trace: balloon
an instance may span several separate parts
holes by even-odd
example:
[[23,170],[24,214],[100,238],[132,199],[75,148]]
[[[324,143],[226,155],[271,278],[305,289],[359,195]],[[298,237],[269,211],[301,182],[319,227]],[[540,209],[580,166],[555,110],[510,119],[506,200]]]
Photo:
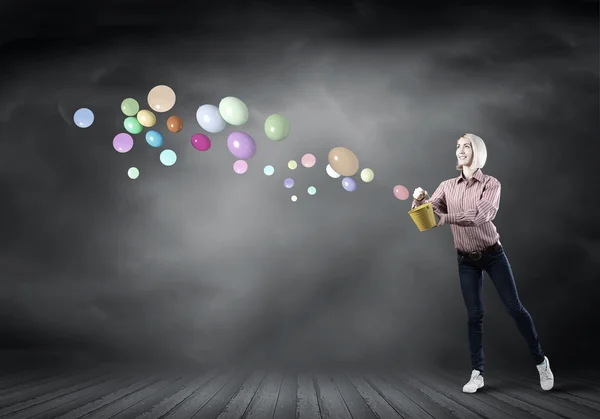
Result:
[[298,166],[296,161],[294,160],[290,160],[288,163],[288,168],[291,170],[295,170],[297,167]]
[[130,179],[137,179],[139,176],[139,171],[136,167],[132,167],[128,169],[128,175]]
[[353,179],[349,177],[345,177],[342,181],[342,185],[345,190],[349,192],[351,192],[355,191],[357,187],[356,183]]
[[172,88],[165,85],[158,85],[151,89],[147,97],[148,103],[152,110],[159,112],[166,112],[173,108],[176,101],[176,97],[175,93]]
[[326,171],[327,173],[330,177],[335,179],[340,177],[340,174],[339,174],[333,170],[330,164],[328,164],[326,168]]
[[155,125],[156,121],[156,117],[151,111],[147,110],[140,110],[137,115],[137,119],[140,124],[145,127],[151,127]]
[[145,137],[146,141],[150,146],[155,147],[159,147],[163,145],[164,143],[164,138],[160,132],[154,130],[150,130],[146,133]]
[[218,108],[215,105],[206,104],[199,107],[196,113],[196,118],[199,125],[206,131],[210,133],[218,133],[224,130],[226,126],[226,122],[221,115]]
[[254,139],[246,133],[237,131],[229,134],[227,141],[227,145],[229,150],[236,158],[244,160],[251,158],[256,152],[256,145]]
[[270,140],[277,141],[281,141],[288,137],[290,130],[290,124],[287,118],[281,115],[277,114],[271,114],[265,121],[264,127],[265,133]]
[[274,167],[270,165],[266,165],[268,166],[265,166],[263,171],[266,176],[270,176],[274,174]]
[[350,150],[344,147],[335,147],[329,152],[328,159],[329,163],[334,171],[338,173],[343,176],[349,177],[354,175],[358,170],[359,166],[359,162],[357,156]]
[[90,109],[86,108],[79,108],[74,114],[73,118],[76,125],[81,128],[87,128],[93,124],[94,120],[94,114]]
[[113,142],[113,146],[115,150],[121,153],[125,153],[130,151],[134,144],[133,138],[129,134],[125,133],[119,133],[114,137]]
[[174,165],[177,160],[177,156],[175,152],[173,150],[167,149],[162,151],[159,157],[161,163],[166,166],[170,166]]
[[284,180],[284,186],[289,189],[290,187],[291,189],[294,185],[294,180],[290,178],[288,178]]
[[402,185],[398,185],[394,187],[393,192],[394,195],[397,199],[402,200],[406,200],[409,196],[409,192],[407,188]]
[[366,168],[362,170],[360,176],[363,181],[363,182],[367,183],[371,182],[374,178],[374,174],[373,170],[369,168]]
[[122,101],[121,105],[121,109],[123,113],[127,116],[133,116],[137,114],[139,110],[139,104],[135,99],[131,98],[127,98]]
[[191,136],[191,143],[194,148],[199,151],[206,151],[210,149],[211,147],[211,140],[206,135],[198,133],[195,134]]
[[316,163],[316,158],[313,154],[307,153],[309,154],[305,154],[301,159],[301,162],[304,167],[309,168],[313,167]]
[[176,133],[180,131],[183,127],[183,120],[178,116],[173,115],[168,118],[167,123],[167,127],[170,132]]
[[228,123],[235,126],[239,126],[245,124],[248,120],[249,112],[247,107],[245,103],[238,98],[229,96],[221,100],[219,106],[219,111],[223,119]]
[[308,194],[311,195],[315,195],[316,193],[316,188],[314,186],[310,186],[307,190]]
[[137,117],[130,116],[132,117],[127,117],[124,121],[124,126],[127,131],[132,134],[138,134],[142,132],[143,128],[143,127],[140,123],[136,118]]
[[297,196],[296,195],[292,195],[291,197],[291,201],[294,202],[298,201],[297,200]]
[[243,160],[236,160],[238,161],[234,162],[233,167],[234,171],[238,174],[243,174],[247,172],[248,166],[247,162]]

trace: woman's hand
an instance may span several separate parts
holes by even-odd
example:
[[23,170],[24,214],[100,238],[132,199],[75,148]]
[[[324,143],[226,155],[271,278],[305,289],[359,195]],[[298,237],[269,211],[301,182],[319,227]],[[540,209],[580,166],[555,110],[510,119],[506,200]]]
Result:
[[421,187],[417,187],[414,191],[413,194],[413,198],[417,201],[422,201],[425,197],[427,194],[427,192],[423,189]]

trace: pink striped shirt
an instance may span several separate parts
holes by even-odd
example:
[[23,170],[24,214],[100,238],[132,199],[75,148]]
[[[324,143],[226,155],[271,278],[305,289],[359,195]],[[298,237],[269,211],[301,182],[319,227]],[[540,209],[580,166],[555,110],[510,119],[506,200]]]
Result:
[[449,224],[454,237],[454,244],[457,249],[465,252],[483,250],[499,241],[499,235],[493,221],[498,211],[501,192],[501,184],[497,179],[483,173],[479,168],[468,182],[462,175],[442,182],[430,198],[421,202],[413,201],[412,208],[427,202],[431,202],[435,213],[439,219],[439,225]]

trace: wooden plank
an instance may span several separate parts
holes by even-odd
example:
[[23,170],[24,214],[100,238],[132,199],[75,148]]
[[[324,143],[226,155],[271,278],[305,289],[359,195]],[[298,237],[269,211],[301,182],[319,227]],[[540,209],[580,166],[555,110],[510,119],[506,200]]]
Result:
[[239,372],[234,375],[232,380],[231,380],[202,406],[193,417],[196,419],[214,419],[219,415],[235,395],[239,393],[243,384],[246,383],[251,375],[249,372]]
[[274,414],[276,405],[278,399],[281,386],[283,379],[283,374],[274,372],[270,372],[261,385],[244,416],[244,419],[257,419],[272,418]]
[[51,371],[43,371],[36,370],[32,371],[22,371],[3,377],[0,381],[0,394],[4,394],[7,390],[10,391],[16,387],[38,380],[45,379],[49,377],[59,375],[59,372]]
[[235,394],[231,397],[229,401],[221,411],[217,417],[217,419],[237,419],[242,418],[249,407],[263,381],[265,380],[266,374],[260,370],[252,373]]
[[[364,377],[351,373],[347,375],[348,380],[353,386],[363,399],[370,409],[378,418],[394,419],[405,418],[409,416],[402,416],[402,409],[394,405],[395,401],[390,399],[381,388],[389,385],[387,382],[383,381],[381,386],[374,385],[369,382],[366,381]],[[428,416],[429,419],[432,417]]]
[[[0,390],[0,400],[7,397],[8,395],[16,393],[38,386],[44,385],[48,383],[62,379],[66,377],[72,377],[74,373],[70,372],[62,372],[60,373],[50,374],[46,374],[30,375],[25,376],[20,377],[19,381],[12,385]],[[31,379],[26,379],[27,376]]]
[[350,413],[353,418],[377,419],[377,416],[350,380],[346,374],[333,374],[333,381],[342,397]]
[[314,383],[313,378],[311,373],[302,373],[298,375],[297,413],[297,419],[322,419],[321,412]]
[[273,419],[296,419],[296,414],[298,385],[297,374],[289,372],[284,374],[277,400]]
[[319,404],[322,418],[327,419],[347,419],[352,417],[341,395],[330,376],[321,374],[317,374],[313,377],[317,398]]

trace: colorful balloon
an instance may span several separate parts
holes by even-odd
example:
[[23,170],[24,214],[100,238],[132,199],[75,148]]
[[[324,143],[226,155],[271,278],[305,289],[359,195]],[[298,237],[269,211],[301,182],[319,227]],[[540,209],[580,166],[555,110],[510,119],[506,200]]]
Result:
[[201,128],[210,133],[218,133],[224,130],[226,126],[226,122],[221,115],[218,108],[215,105],[206,104],[199,107],[196,113],[196,117],[197,121]]
[[313,154],[307,153],[301,158],[301,162],[304,167],[309,168],[313,167],[316,163],[316,158]]
[[210,149],[211,147],[211,140],[206,135],[199,133],[197,133],[191,136],[191,143],[194,148],[199,151],[206,151]]
[[342,181],[342,185],[345,190],[349,192],[351,192],[355,191],[357,187],[356,183],[353,179],[349,177],[345,177]]
[[233,165],[233,170],[238,174],[245,174],[248,169],[248,165],[246,161],[242,160],[237,160]]
[[249,113],[248,108],[245,103],[238,98],[230,96],[223,98],[220,102],[219,107],[219,111],[223,119],[228,123],[235,126],[239,126],[244,124],[248,121]]
[[314,186],[310,186],[307,190],[308,194],[311,195],[315,195],[317,190],[316,189]]
[[156,121],[156,117],[151,111],[147,110],[140,110],[137,115],[137,119],[140,124],[145,127],[151,127],[155,125]]
[[81,128],[87,128],[93,124],[94,120],[94,113],[90,109],[86,108],[79,108],[74,114],[73,119],[76,125]]
[[150,130],[146,133],[145,138],[147,143],[151,146],[156,148],[157,147],[161,147],[164,143],[164,138],[162,134],[157,131],[153,130]]
[[176,100],[176,95],[172,88],[168,86],[164,85],[158,85],[151,89],[147,97],[148,103],[152,110],[162,113],[171,110],[175,104]]
[[396,198],[400,200],[404,200],[408,199],[409,195],[409,191],[408,190],[405,186],[401,185],[396,185],[393,190],[393,193]]
[[113,148],[120,153],[124,153],[129,152],[132,148],[134,144],[133,138],[129,134],[125,133],[119,133],[114,137],[113,142]]
[[297,167],[298,166],[296,161],[294,160],[290,160],[288,163],[288,168],[291,170],[295,170]]
[[373,170],[369,168],[366,168],[362,170],[360,176],[364,183],[370,183],[374,178],[374,174]]
[[270,165],[266,165],[268,166],[265,166],[263,171],[266,176],[270,176],[274,174],[274,167]]
[[297,196],[296,195],[292,195],[291,197],[291,201],[294,202],[298,201],[297,200]]
[[134,116],[138,113],[139,109],[139,104],[135,99],[131,98],[127,98],[122,101],[121,105],[121,109],[123,113],[127,116]]
[[281,141],[288,137],[290,130],[290,124],[287,118],[279,114],[271,114],[265,121],[264,127],[265,133],[270,140],[277,141]]
[[294,185],[294,180],[291,178],[286,178],[284,181],[284,186],[289,189],[290,187],[291,189]]
[[139,171],[136,167],[132,167],[128,169],[128,177],[131,179],[137,179],[139,176]]
[[127,117],[124,121],[124,127],[129,133],[134,134],[138,134],[142,132],[143,128],[143,127],[137,119],[136,117],[130,116],[132,117]]
[[336,179],[340,177],[341,175],[334,171],[329,163],[326,168],[326,171],[328,175],[332,178]]
[[170,166],[174,165],[177,160],[177,156],[175,152],[173,150],[167,149],[162,151],[159,157],[160,162],[164,165],[166,166]]
[[167,123],[167,127],[170,132],[176,133],[182,130],[183,126],[183,120],[178,116],[173,115],[168,118]]
[[359,168],[359,162],[357,157],[352,151],[347,148],[343,147],[334,147],[329,153],[328,157],[328,161],[334,171],[338,173],[343,176],[349,177],[355,175]]
[[253,138],[249,135],[244,132],[236,131],[229,134],[227,141],[227,145],[229,150],[235,157],[239,159],[246,160],[254,156],[256,152],[256,144]]

